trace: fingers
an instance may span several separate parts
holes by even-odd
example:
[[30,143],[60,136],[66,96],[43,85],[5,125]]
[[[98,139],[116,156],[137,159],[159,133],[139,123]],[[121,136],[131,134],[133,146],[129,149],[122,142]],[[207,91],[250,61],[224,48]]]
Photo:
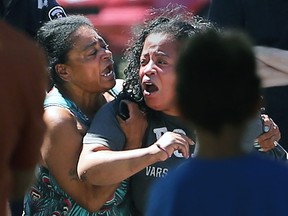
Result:
[[184,138],[189,145],[195,145],[194,141],[187,136],[183,134],[180,134],[182,138]]
[[[187,136],[183,134],[178,134],[178,137],[180,141],[181,146],[179,146],[178,151],[182,153],[182,154],[185,158],[189,158],[190,154],[190,145],[194,145],[195,144],[192,139],[191,139]],[[183,148],[184,146],[184,152],[183,150],[182,146]]]
[[173,133],[178,134],[179,134],[178,137],[179,139],[183,139],[184,140],[190,145],[194,145],[194,144],[193,140],[189,138],[189,137],[182,133],[177,131],[177,130],[169,133],[175,134]]
[[188,158],[189,158],[190,154],[189,146],[194,144],[194,143],[191,139],[186,136],[182,134],[171,132],[167,132],[162,135],[162,136],[156,143],[156,145],[160,145],[160,147],[164,149],[171,155],[173,154],[173,152],[177,150],[182,153],[183,157]]
[[276,136],[271,135],[267,136],[267,134],[261,134],[263,135],[259,136],[258,141],[258,147],[257,145],[254,147],[257,147],[263,150],[264,151],[268,151],[275,147],[275,146],[274,142],[278,140],[277,139]]
[[127,100],[121,100],[127,104],[130,116],[130,117],[127,119],[136,117],[140,118],[144,116],[145,117],[146,115],[144,111],[143,113],[142,109],[141,111],[137,103]]
[[275,141],[273,141],[274,139],[273,138],[259,142],[257,142],[254,144],[254,148],[255,146],[259,151],[263,151],[266,152],[274,148],[275,146]]
[[[146,113],[140,110],[138,104],[134,102],[127,100],[123,100],[119,103],[123,103],[127,106],[124,106],[125,108],[121,108],[121,110],[123,109],[123,110],[121,113],[121,119],[117,114],[117,119],[120,124],[125,124],[131,122],[131,124],[136,122],[138,121],[142,121],[143,123],[144,119],[146,122]],[[126,117],[122,117],[122,114],[124,116]],[[120,104],[119,106],[120,108]],[[123,112],[123,114],[122,113]]]
[[263,119],[264,127],[263,126],[264,133],[258,137],[257,142],[258,140],[258,145],[254,146],[256,147],[260,147],[259,151],[268,151],[275,147],[275,140],[277,143],[281,137],[280,131],[278,127],[271,118],[270,118],[266,115],[261,115],[262,119]]
[[268,117],[268,115],[262,114],[261,116],[263,123],[263,130],[264,132],[268,132],[271,128],[272,127],[274,126],[272,125],[276,125],[271,118]]
[[[178,143],[177,150],[182,153],[182,154],[185,158],[189,158],[189,157],[190,153],[189,155],[190,150],[189,148],[190,144],[188,143],[190,143],[188,139],[183,136],[185,135],[178,134],[178,141],[177,139]],[[172,154],[174,152],[173,150]]]
[[265,133],[257,138],[261,141],[268,139],[271,139],[274,135],[274,140],[272,141],[279,141],[281,137],[281,134],[278,126],[274,122],[273,120],[266,115],[262,115],[263,122],[264,126],[263,129]]

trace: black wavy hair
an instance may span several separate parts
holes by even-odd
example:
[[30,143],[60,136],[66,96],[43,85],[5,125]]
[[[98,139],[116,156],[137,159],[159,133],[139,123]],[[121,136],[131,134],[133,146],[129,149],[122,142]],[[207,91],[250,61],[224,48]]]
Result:
[[178,102],[181,115],[185,119],[196,126],[216,134],[226,125],[230,125],[239,126],[250,118],[255,116],[260,107],[260,80],[256,73],[256,62],[251,43],[249,38],[241,32],[237,31],[222,31],[221,33],[211,30],[195,34],[187,43],[187,44],[180,53],[176,66],[176,70],[178,79],[176,84]]
[[140,58],[141,54],[144,44],[145,40],[149,34],[154,33],[162,33],[170,35],[176,42],[180,42],[190,37],[196,33],[208,28],[212,28],[213,26],[209,21],[202,18],[198,16],[195,16],[186,9],[186,7],[179,5],[175,5],[169,4],[167,7],[158,9],[151,9],[148,14],[148,16],[142,25],[137,26],[134,30],[132,38],[129,42],[129,45],[124,54],[124,59],[128,65],[124,69],[125,81],[123,87],[123,93],[122,97],[138,102],[142,108],[147,108],[144,101],[140,82],[138,73],[140,66]]
[[91,22],[85,17],[81,15],[72,15],[70,16],[61,18],[53,20],[47,22],[38,30],[36,38],[40,46],[44,48],[48,59],[49,73],[50,78],[52,83],[58,84],[62,84],[64,82],[57,74],[55,68],[56,64],[66,63],[68,58],[67,54],[73,47],[73,33],[78,29],[83,26],[87,26],[91,28],[96,30]]

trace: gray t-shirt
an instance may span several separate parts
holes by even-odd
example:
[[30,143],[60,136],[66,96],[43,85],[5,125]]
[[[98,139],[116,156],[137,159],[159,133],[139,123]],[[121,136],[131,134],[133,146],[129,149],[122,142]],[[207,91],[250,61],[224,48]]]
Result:
[[[125,136],[116,118],[117,105],[117,101],[114,101],[105,105],[98,111],[93,120],[91,126],[83,140],[84,144],[94,143],[103,144],[113,150],[118,151],[123,149],[125,144]],[[156,180],[165,177],[171,169],[182,163],[185,159],[180,152],[175,151],[171,158],[163,162],[156,163],[147,167],[135,175],[131,179],[131,186],[130,190],[133,207],[137,214],[135,215],[141,215],[144,211],[147,196],[152,183]],[[155,112],[148,120],[148,127],[145,134],[146,134],[143,140],[143,147],[149,146],[154,143],[167,131],[172,131],[185,134],[193,140],[195,141],[195,137],[193,133],[188,130],[188,129],[180,119],[176,117],[166,115],[160,112]],[[195,146],[191,146],[190,152],[193,153]]]
[[[83,140],[83,144],[95,143],[102,144],[108,147],[112,150],[119,151],[123,149],[125,144],[125,134],[121,129],[116,117],[118,102],[117,100],[103,106],[96,114],[88,131]],[[144,215],[144,213],[147,201],[147,197],[152,184],[155,181],[164,177],[174,168],[186,160],[178,151],[175,151],[171,158],[163,162],[158,162],[147,167],[131,177],[130,194],[131,196],[134,215]],[[154,112],[153,114],[148,116],[148,127],[142,142],[144,147],[150,146],[166,132],[168,131],[172,131],[185,134],[194,141],[196,141],[194,132],[187,129],[189,128],[177,117],[169,116],[159,112]],[[255,120],[251,121],[245,138],[243,141],[243,146],[247,146],[247,148],[252,148],[253,141],[258,135],[262,133],[262,125],[261,120],[256,118]],[[193,154],[195,148],[191,145],[190,153]]]

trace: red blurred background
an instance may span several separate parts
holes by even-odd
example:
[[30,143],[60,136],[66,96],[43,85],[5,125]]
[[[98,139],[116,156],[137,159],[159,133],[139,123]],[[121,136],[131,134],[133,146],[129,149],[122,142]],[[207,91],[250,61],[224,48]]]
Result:
[[207,11],[210,0],[139,0],[57,0],[59,4],[63,6],[67,14],[80,14],[84,15],[91,20],[94,25],[99,31],[108,44],[113,53],[114,59],[117,65],[121,61],[121,57],[126,47],[131,34],[131,27],[132,27],[142,22],[148,9],[153,8],[163,7],[170,3],[184,5],[195,14],[206,16]]

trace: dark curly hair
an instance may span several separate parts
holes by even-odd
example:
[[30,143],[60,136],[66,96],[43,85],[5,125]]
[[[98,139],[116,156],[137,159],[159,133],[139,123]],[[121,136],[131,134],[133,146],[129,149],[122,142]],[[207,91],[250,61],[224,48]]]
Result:
[[64,82],[57,74],[55,68],[56,64],[66,63],[68,58],[67,54],[73,47],[73,33],[78,29],[83,26],[87,26],[91,28],[95,29],[92,23],[85,17],[81,15],[74,15],[70,16],[57,19],[53,20],[46,23],[38,30],[36,38],[39,44],[39,45],[43,47],[46,53],[48,59],[49,71],[50,78],[52,83],[58,84],[62,84]]
[[123,90],[124,98],[128,98],[139,103],[142,108],[146,106],[144,101],[140,82],[138,73],[140,66],[140,58],[141,54],[144,44],[145,40],[149,34],[154,33],[162,33],[170,35],[176,42],[180,42],[190,37],[196,33],[208,28],[212,28],[213,26],[210,22],[198,16],[194,16],[193,14],[186,10],[185,6],[177,5],[173,5],[171,4],[166,7],[158,9],[151,9],[148,18],[144,21],[143,25],[135,27],[132,38],[129,42],[128,47],[125,52],[124,59],[128,65],[124,69],[125,81],[123,86]]

